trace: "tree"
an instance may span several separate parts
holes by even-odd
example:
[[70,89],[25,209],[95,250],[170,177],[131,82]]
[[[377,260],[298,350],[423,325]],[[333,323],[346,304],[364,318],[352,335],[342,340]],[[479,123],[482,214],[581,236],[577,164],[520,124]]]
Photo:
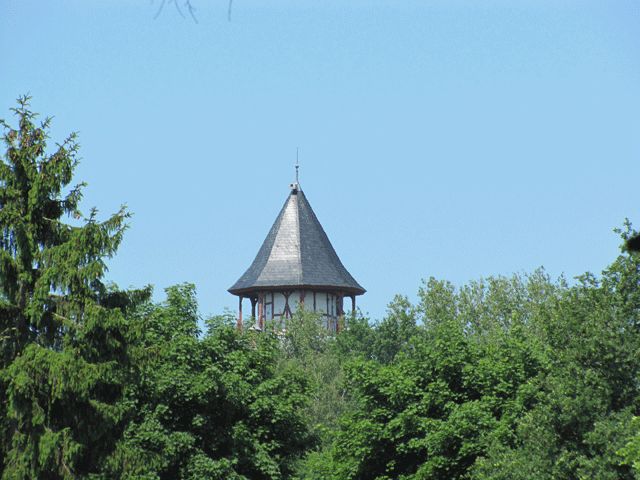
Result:
[[51,153],[47,153],[49,118],[37,126],[27,97],[22,97],[14,111],[18,118],[17,129],[4,122],[6,152],[0,163],[0,227],[2,231],[0,257],[0,347],[0,462],[3,480],[95,478],[196,479],[284,479],[292,477],[295,463],[311,442],[303,412],[308,402],[307,380],[296,366],[278,369],[279,344],[275,336],[237,333],[224,318],[211,319],[208,334],[201,338],[194,286],[184,285],[167,289],[167,302],[157,305],[150,302],[151,288],[123,291],[104,283],[105,260],[114,254],[126,228],[127,212],[124,208],[101,223],[94,209],[86,219],[78,209],[83,184],[70,188],[78,149],[75,135],[70,136]]
[[[105,260],[114,254],[122,238],[129,215],[124,207],[105,221],[99,223],[95,209],[85,218],[78,208],[84,184],[70,186],[77,163],[78,142],[73,133],[49,153],[47,149],[50,117],[36,125],[37,115],[29,109],[30,97],[21,97],[13,111],[19,124],[15,128],[3,120],[5,152],[0,163],[0,387],[3,407],[0,453],[4,479],[49,478],[72,478],[91,472],[113,445],[121,424],[121,410],[118,404],[127,375],[128,342],[133,334],[125,317],[126,309],[148,295],[148,291],[121,292],[107,286],[102,281],[106,268]],[[74,224],[64,222],[71,217]]]
[[418,314],[405,296],[396,295],[393,301],[388,305],[387,314],[383,320],[375,326],[371,349],[371,356],[379,362],[385,364],[391,363],[399,353],[403,351],[411,341],[412,337],[418,333],[417,323],[419,320]]
[[130,412],[130,420],[114,452],[105,463],[104,473],[107,478],[138,479],[283,479],[290,478],[296,461],[308,447],[311,441],[303,414],[308,402],[308,382],[300,370],[292,366],[285,369],[278,369],[279,344],[276,338],[268,334],[242,333],[220,321],[201,339],[198,327],[198,317],[194,285],[186,284],[167,289],[167,301],[158,305],[144,304],[135,315],[144,333],[142,341],[136,349],[137,380],[126,389],[125,400],[136,408]]
[[[526,277],[492,278],[471,283],[457,290],[449,283],[430,279],[420,291],[420,305],[402,309],[405,324],[418,326],[391,350],[397,352],[382,363],[371,357],[354,360],[345,367],[349,395],[354,398],[355,406],[342,417],[332,443],[311,458],[320,478],[385,480],[392,479],[563,479],[580,478],[633,479],[632,464],[637,466],[637,427],[631,420],[638,412],[640,364],[636,353],[640,350],[640,263],[637,257],[623,254],[599,278],[587,273],[576,286],[569,287],[563,279],[553,283],[542,270]],[[623,236],[632,233],[629,226]]]
[[[0,121],[5,130],[3,138],[6,149],[0,165],[0,229],[2,233],[0,240],[0,314],[3,336],[3,359],[6,365],[28,342],[34,341],[48,347],[59,346],[64,327],[82,323],[86,301],[100,302],[111,295],[101,280],[106,270],[105,259],[113,255],[121,241],[129,215],[125,207],[102,223],[97,221],[97,212],[94,208],[88,217],[84,218],[78,208],[82,195],[83,182],[69,188],[77,162],[78,143],[75,132],[67,138],[51,153],[47,153],[48,129],[52,120],[48,117],[37,127],[34,123],[37,115],[29,110],[29,97],[20,97],[18,107],[12,109],[18,118],[18,126],[15,130],[5,120]],[[73,226],[63,221],[70,216],[82,220],[80,225]]]
[[286,371],[291,368],[302,371],[309,384],[309,402],[304,413],[307,427],[313,436],[313,444],[325,441],[342,413],[348,408],[349,398],[345,396],[342,359],[336,348],[336,335],[328,330],[319,315],[299,308],[287,322],[286,329],[280,336],[279,347],[280,351],[279,368]]

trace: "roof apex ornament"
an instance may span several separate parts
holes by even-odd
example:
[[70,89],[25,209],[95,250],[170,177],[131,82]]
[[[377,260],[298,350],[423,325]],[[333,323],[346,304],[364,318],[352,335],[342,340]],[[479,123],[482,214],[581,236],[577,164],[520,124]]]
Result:
[[296,150],[295,179],[295,183],[290,184],[290,187],[293,192],[297,192],[299,189],[299,147],[297,147]]

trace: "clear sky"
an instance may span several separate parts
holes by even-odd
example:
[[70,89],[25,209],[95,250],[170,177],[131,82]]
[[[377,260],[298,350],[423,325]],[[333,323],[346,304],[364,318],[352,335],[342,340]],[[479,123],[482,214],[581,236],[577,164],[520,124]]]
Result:
[[226,0],[192,0],[200,23],[182,19],[171,4],[154,20],[159,0],[0,0],[0,117],[7,118],[18,94],[31,93],[33,110],[54,116],[54,140],[78,129],[83,150],[77,178],[88,182],[83,210],[96,205],[105,216],[125,202],[135,215],[119,253],[111,262],[109,278],[124,287],[153,284],[160,300],[163,288],[184,281],[196,283],[203,315],[236,308],[237,300],[225,291],[251,263],[289,191],[297,145],[300,149],[302,187],[345,266],[368,291],[359,303],[364,311],[379,319],[396,292],[414,298],[422,278],[448,279],[458,285],[483,276],[528,272],[542,265],[554,276],[564,273],[569,279],[587,270],[598,272],[615,257],[619,240],[611,231],[627,217],[640,226],[640,3],[636,0],[234,0],[232,22],[226,20]]

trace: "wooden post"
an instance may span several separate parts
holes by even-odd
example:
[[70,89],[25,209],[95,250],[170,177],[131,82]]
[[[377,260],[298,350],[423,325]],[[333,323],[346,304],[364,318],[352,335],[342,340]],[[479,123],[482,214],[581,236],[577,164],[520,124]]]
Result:
[[251,312],[251,316],[254,320],[256,317],[256,304],[257,298],[252,296],[250,299],[252,308]]
[[351,296],[352,302],[352,317],[355,317],[356,313],[356,296],[354,295]]
[[300,295],[300,306],[304,312],[305,292],[306,294],[305,290],[301,290]]
[[258,302],[258,321],[259,329],[262,330],[264,329],[264,294],[260,293],[259,295]]
[[341,329],[341,324],[344,320],[343,302],[344,294],[342,293],[338,293],[337,295],[336,308],[337,312],[336,334],[337,332],[338,334]]
[[242,330],[243,324],[243,318],[242,305],[243,297],[239,295],[239,306],[237,324],[237,328],[238,330]]
[[288,292],[282,291],[283,295],[285,298],[284,317],[285,319],[293,317],[292,316],[292,312],[289,303],[289,297],[291,293],[289,290]]

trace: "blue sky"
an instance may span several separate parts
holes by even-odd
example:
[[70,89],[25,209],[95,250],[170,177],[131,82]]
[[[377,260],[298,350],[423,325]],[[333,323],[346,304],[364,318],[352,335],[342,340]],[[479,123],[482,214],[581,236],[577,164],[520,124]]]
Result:
[[554,276],[600,271],[615,257],[619,240],[611,231],[627,217],[640,226],[640,2],[632,1],[546,0],[321,0],[234,0],[232,22],[226,21],[226,1],[195,0],[199,24],[181,18],[171,4],[154,20],[159,1],[137,0],[0,0],[0,117],[7,117],[17,95],[30,92],[34,110],[54,117],[53,140],[77,129],[82,146],[78,179],[89,182],[83,206],[97,206],[105,216],[126,202],[134,216],[119,255],[110,262],[110,279],[125,287],[153,283],[160,299],[164,287],[184,281],[196,283],[203,315],[236,308],[236,299],[225,291],[249,266],[284,201],[293,178],[296,147],[300,147],[301,185],[345,265],[368,292],[359,302],[364,311],[379,319],[396,292],[414,297],[422,279],[433,276],[460,284],[484,276],[528,272],[542,265]]

